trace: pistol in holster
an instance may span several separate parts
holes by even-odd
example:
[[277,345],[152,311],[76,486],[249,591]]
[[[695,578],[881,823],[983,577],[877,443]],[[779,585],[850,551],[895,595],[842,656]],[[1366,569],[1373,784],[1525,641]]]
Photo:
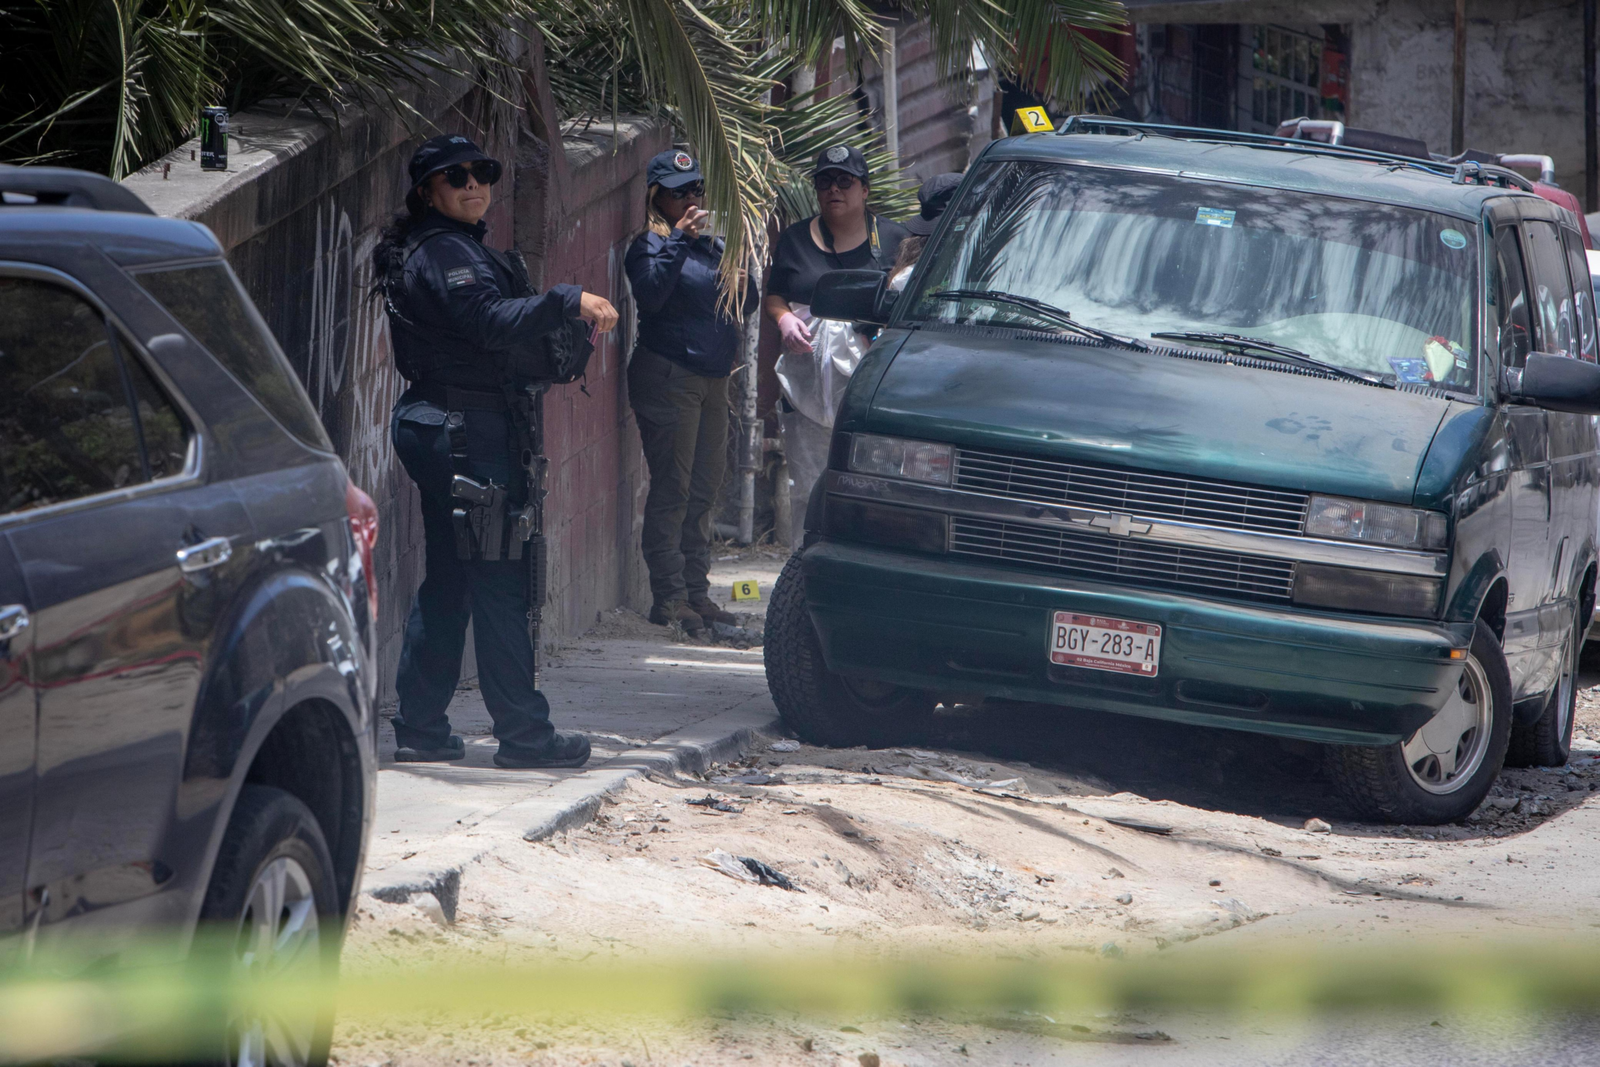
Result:
[[489,561],[501,560],[504,550],[507,504],[507,490],[492,481],[487,486],[467,476],[456,474],[452,480],[451,496],[462,502],[452,513],[458,557],[465,560],[478,559]]

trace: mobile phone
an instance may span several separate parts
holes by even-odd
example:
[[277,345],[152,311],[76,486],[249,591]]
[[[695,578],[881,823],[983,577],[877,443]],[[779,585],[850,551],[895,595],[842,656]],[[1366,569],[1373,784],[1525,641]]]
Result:
[[597,322],[592,322],[590,328],[588,336],[588,343],[592,346],[596,344],[599,336],[599,328]]

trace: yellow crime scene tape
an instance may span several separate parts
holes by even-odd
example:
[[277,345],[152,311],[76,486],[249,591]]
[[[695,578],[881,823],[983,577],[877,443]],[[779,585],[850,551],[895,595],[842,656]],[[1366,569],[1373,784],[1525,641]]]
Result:
[[1244,947],[1204,946],[1118,960],[1066,949],[1030,960],[971,954],[779,954],[734,958],[678,956],[575,962],[541,957],[506,964],[437,948],[330,981],[239,979],[230,937],[178,964],[152,947],[147,962],[125,952],[116,968],[69,975],[40,959],[0,974],[0,1061],[27,1062],[90,1054],[124,1062],[159,1063],[209,1047],[224,1020],[259,1014],[280,1018],[337,1012],[342,1025],[401,1025],[425,1018],[431,1028],[559,1017],[597,1023],[643,1017],[681,1021],[733,1013],[787,1013],[826,1018],[879,1016],[965,1019],[1009,1011],[1191,1011],[1312,1018],[1334,1014],[1452,1012],[1483,1020],[1600,1014],[1600,943],[1593,938],[1485,943],[1459,938],[1332,947],[1296,941]]

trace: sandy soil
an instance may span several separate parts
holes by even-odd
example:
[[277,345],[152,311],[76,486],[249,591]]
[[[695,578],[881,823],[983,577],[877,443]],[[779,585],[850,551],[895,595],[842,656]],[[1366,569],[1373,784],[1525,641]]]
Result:
[[[345,952],[350,977],[465,959],[534,961],[879,954],[932,950],[989,959],[1132,958],[1300,938],[1373,944],[1415,933],[1474,938],[1511,930],[1568,936],[1600,925],[1600,904],[1570,897],[1575,871],[1587,872],[1600,784],[1600,688],[1581,692],[1574,757],[1566,768],[1505,771],[1481,811],[1452,827],[1391,827],[1358,823],[1339,807],[1313,746],[1060,709],[995,706],[946,714],[922,748],[823,750],[784,741],[700,778],[639,780],[613,799],[590,825],[538,844],[519,842],[463,873],[458,920],[447,927],[430,896],[395,906],[364,898]],[[798,1014],[758,1014],[675,1022],[542,1016],[532,1004],[528,1013],[466,1022],[454,1015],[409,1026],[370,1019],[342,1019],[334,1056],[345,1065],[502,1064],[875,1064],[1224,1062],[1498,1063],[1526,1034],[1487,1040],[1473,1026],[1402,1019],[1386,1029],[1333,1020],[1283,1028],[1203,1015],[1009,1015],[984,1019],[820,1018]],[[708,862],[714,852],[759,860],[794,882],[794,892],[733,877]],[[681,639],[629,612],[612,612],[589,638]],[[1595,1034],[1577,1023],[1541,1036],[1592,1050]],[[781,564],[730,554],[722,575]],[[1540,1062],[1575,1062],[1559,1050]]]

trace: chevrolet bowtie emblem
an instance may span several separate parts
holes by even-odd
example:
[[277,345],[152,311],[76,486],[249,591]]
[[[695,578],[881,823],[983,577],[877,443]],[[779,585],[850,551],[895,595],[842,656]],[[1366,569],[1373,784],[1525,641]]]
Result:
[[1136,522],[1126,515],[1115,514],[1113,515],[1098,515],[1092,518],[1090,522],[1091,526],[1105,530],[1115,536],[1125,537],[1135,534],[1144,534],[1149,532],[1151,528],[1151,523]]

